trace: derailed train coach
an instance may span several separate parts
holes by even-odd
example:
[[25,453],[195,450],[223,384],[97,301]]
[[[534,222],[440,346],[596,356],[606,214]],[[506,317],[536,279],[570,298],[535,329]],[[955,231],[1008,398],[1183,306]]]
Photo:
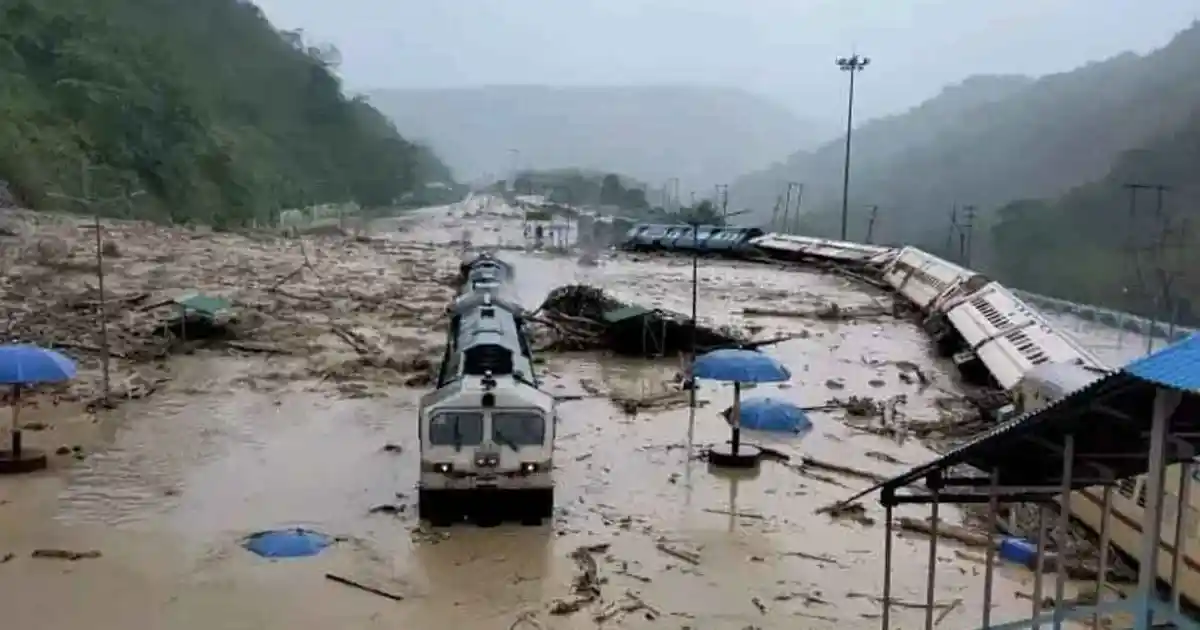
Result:
[[638,224],[629,230],[620,244],[621,249],[633,251],[682,251],[733,256],[744,256],[756,251],[752,241],[765,233],[760,228],[735,227],[729,226],[677,224],[673,225],[655,224]]

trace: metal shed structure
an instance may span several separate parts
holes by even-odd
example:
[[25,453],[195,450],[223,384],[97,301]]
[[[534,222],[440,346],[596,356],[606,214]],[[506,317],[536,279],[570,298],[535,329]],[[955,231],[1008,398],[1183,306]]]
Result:
[[[1047,508],[1040,507],[1039,538],[1031,617],[994,625],[991,619],[991,596],[996,544],[988,545],[980,627],[1002,630],[1061,626],[1068,619],[1091,618],[1093,628],[1099,627],[1099,616],[1117,613],[1133,614],[1136,630],[1146,630],[1164,622],[1177,628],[1200,629],[1200,625],[1179,611],[1178,579],[1173,579],[1172,602],[1158,599],[1156,561],[1140,562],[1136,593],[1128,599],[1104,599],[1112,489],[1118,480],[1147,473],[1147,497],[1140,558],[1158,558],[1164,510],[1164,481],[1166,465],[1183,462],[1180,484],[1190,484],[1190,469],[1200,443],[1200,336],[1194,336],[1137,360],[1041,410],[1018,417],[928,463],[859,493],[849,501],[878,490],[886,514],[885,525],[882,629],[890,628],[893,521],[893,509],[900,504],[929,504],[932,519],[926,587],[928,605],[924,627],[929,630],[935,625],[932,604],[935,591],[939,504],[988,504],[989,525],[994,527],[998,504],[1017,502],[1059,503],[1058,526],[1065,531],[1068,525],[1070,492],[1086,488],[1103,487],[1104,507],[1100,534],[1102,553],[1094,603],[1073,605],[1064,601],[1065,571],[1056,572],[1054,610],[1047,614],[1041,608]],[[1173,550],[1172,578],[1178,576],[1184,551],[1178,543]],[[1178,537],[1186,510],[1180,505],[1173,510],[1178,520],[1174,529]],[[1190,493],[1186,487],[1178,494],[1185,502]]]

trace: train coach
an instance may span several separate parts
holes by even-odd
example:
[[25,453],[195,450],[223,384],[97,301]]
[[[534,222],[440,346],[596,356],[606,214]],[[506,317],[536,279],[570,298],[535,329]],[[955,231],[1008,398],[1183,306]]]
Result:
[[936,312],[940,304],[959,296],[972,294],[991,281],[985,276],[914,247],[905,247],[884,268],[881,279],[924,313]]

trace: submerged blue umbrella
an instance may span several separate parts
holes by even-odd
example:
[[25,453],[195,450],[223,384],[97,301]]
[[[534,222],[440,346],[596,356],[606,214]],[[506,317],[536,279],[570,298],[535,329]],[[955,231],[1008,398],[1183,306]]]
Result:
[[[785,433],[800,433],[811,428],[812,424],[806,412],[798,406],[788,401],[768,397],[748,399],[741,402],[739,423],[742,428],[761,431]],[[733,407],[725,411],[726,418],[732,422]]]
[[62,382],[72,379],[76,374],[75,362],[56,351],[32,345],[17,344],[15,345],[0,345],[0,384],[18,385]]
[[707,353],[696,358],[693,370],[693,377],[727,382],[746,383],[778,382],[790,379],[791,375],[787,367],[770,356],[754,350],[736,349],[723,349]]
[[243,542],[243,547],[259,556],[267,558],[286,558],[307,557],[316,555],[332,544],[333,539],[325,534],[300,528],[263,531],[248,536]]
[[[787,367],[772,357],[754,350],[740,349],[723,349],[710,352],[696,358],[692,368],[693,377],[734,383],[734,400],[731,417],[732,434],[730,443],[731,449],[728,455],[730,460],[739,460],[741,444],[740,436],[741,424],[740,401],[741,383],[781,382],[790,379],[791,375]],[[714,456],[714,452],[710,448],[710,457]]]
[[8,457],[17,462],[22,459],[22,437],[18,422],[21,389],[22,385],[63,382],[73,378],[76,374],[76,366],[72,360],[55,351],[28,344],[0,345],[0,383],[13,386],[11,435],[11,444]]

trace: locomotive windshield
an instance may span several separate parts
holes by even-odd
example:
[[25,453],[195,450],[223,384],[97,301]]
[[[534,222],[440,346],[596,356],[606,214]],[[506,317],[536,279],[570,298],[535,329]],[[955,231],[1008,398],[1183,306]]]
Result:
[[522,446],[539,446],[544,443],[546,431],[546,422],[544,417],[539,413],[528,411],[497,411],[492,413],[492,427],[493,441],[498,444],[515,448]]
[[483,414],[478,412],[443,412],[434,416],[429,425],[428,436],[430,445],[441,446],[454,446],[458,448],[465,446],[476,446],[482,443],[484,435],[484,427]]

